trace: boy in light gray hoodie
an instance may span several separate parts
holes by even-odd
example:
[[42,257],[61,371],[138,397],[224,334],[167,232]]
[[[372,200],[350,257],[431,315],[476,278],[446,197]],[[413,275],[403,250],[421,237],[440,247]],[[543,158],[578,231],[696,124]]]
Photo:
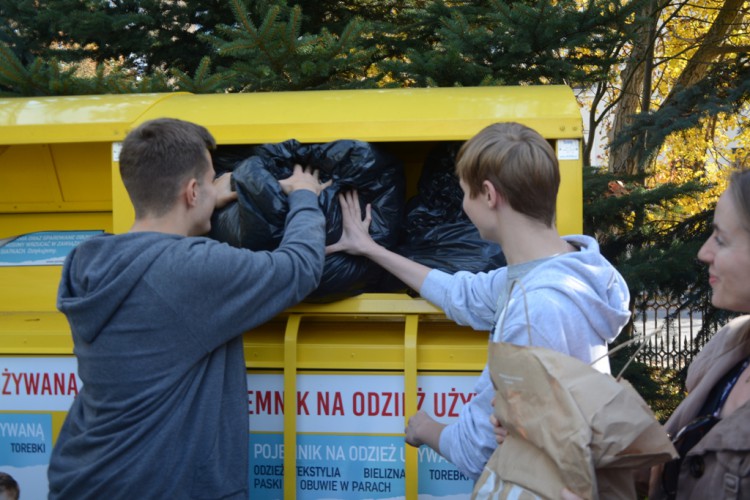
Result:
[[[595,365],[600,371],[609,372],[607,346],[629,320],[629,291],[622,277],[600,253],[597,242],[591,237],[580,235],[561,237],[555,225],[555,209],[560,180],[559,164],[551,145],[534,130],[517,123],[501,123],[488,126],[463,145],[456,159],[456,171],[464,195],[463,208],[483,238],[500,245],[509,265],[486,273],[457,272],[453,275],[431,269],[388,250],[374,242],[367,232],[371,218],[369,205],[362,216],[355,191],[340,196],[344,225],[341,240],[325,249],[328,253],[342,251],[372,259],[440,308],[457,323],[490,332],[490,341],[528,345],[527,307],[532,344],[565,353]],[[477,480],[497,444],[491,420],[494,389],[486,366],[475,386],[476,395],[462,410],[456,422],[446,425],[436,421],[422,410],[411,417],[405,430],[406,442],[417,447],[425,444],[442,455],[468,477]]]
[[290,202],[285,235],[279,248],[272,252],[251,252],[199,236],[209,231],[212,211],[235,198],[228,174],[216,179],[209,150],[216,146],[213,136],[202,126],[174,119],[159,119],[143,123],[125,137],[120,156],[121,176],[135,209],[135,222],[126,234],[96,236],[80,244],[65,260],[57,304],[70,323],[82,388],[74,400],[54,446],[48,472],[51,499],[219,498],[248,499],[248,418],[246,372],[242,335],[300,300],[317,287],[324,266],[325,222],[317,197],[328,184],[321,184],[316,173],[298,166],[290,178],[279,181]]

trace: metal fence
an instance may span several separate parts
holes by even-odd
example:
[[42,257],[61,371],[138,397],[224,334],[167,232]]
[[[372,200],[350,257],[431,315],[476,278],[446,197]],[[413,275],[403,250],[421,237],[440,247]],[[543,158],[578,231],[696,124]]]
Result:
[[634,337],[645,336],[645,345],[636,356],[637,360],[652,366],[678,370],[688,365],[701,345],[696,345],[696,338],[703,325],[702,311],[680,309],[680,305],[677,301],[662,297],[650,297],[642,300],[633,317]]

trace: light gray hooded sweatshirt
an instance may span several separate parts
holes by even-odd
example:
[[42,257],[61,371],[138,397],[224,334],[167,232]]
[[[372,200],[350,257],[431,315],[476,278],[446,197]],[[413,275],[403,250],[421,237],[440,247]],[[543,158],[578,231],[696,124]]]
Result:
[[[576,235],[563,238],[581,250],[541,260],[477,274],[459,272],[453,275],[434,270],[429,273],[420,291],[423,297],[443,309],[447,316],[462,325],[468,325],[477,330],[491,330],[490,340],[508,342],[519,345],[529,345],[525,307],[528,307],[532,344],[568,354],[588,363],[599,360],[593,367],[608,373],[607,344],[613,341],[630,317],[628,288],[622,276],[600,253],[598,243],[589,236]],[[492,412],[491,402],[495,391],[486,365],[475,386],[476,395],[463,407],[457,420],[443,429],[439,440],[440,453],[466,476],[475,480],[479,478],[487,461],[497,445],[489,418]],[[515,286],[507,297],[512,279],[518,274],[523,287]]]

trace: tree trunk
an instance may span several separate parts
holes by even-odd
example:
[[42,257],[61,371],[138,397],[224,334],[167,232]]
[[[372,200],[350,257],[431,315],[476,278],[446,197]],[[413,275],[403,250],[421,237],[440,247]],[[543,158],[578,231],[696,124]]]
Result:
[[[651,67],[646,63],[656,34],[656,19],[667,3],[661,2],[652,16],[654,23],[645,23],[638,33],[638,40],[634,43],[633,54],[622,75],[623,81],[622,96],[615,114],[611,139],[618,138],[632,121],[632,117],[639,111],[639,93],[642,107],[652,89],[645,89],[643,84],[651,79],[645,77],[645,67]],[[688,62],[661,106],[668,105],[680,90],[695,84],[705,77],[711,67],[722,55],[728,53],[724,44],[727,34],[742,15],[741,10],[745,0],[726,0],[705,36],[699,43],[698,48]],[[635,174],[644,168],[644,149],[634,147],[635,140],[631,139],[610,151],[609,162],[609,171],[615,173]],[[641,107],[640,112],[648,112],[647,108]]]
[[662,105],[670,104],[676,93],[695,84],[704,78],[711,67],[721,55],[726,54],[724,47],[727,34],[742,15],[740,9],[746,0],[726,0],[706,35],[680,75]]
[[[642,98],[645,72],[645,61],[650,51],[651,30],[652,22],[646,22],[638,29],[630,57],[622,74],[622,88],[614,118],[610,139],[610,145],[614,139],[620,137],[623,132],[632,122],[632,118],[639,110]],[[609,159],[609,171],[616,174],[630,174],[638,171],[638,160],[634,145],[635,141],[631,140],[621,143],[610,150]]]

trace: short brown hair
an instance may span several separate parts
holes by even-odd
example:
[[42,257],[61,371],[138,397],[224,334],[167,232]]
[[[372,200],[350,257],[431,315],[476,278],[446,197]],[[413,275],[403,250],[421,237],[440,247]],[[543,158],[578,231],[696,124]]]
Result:
[[215,148],[216,141],[207,129],[194,123],[171,118],[161,118],[145,122],[130,132],[123,141],[119,160],[122,179],[135,209],[137,219],[147,214],[162,215],[170,210],[174,203],[182,183],[192,177],[200,181],[211,164],[207,159],[207,152]]
[[469,197],[474,198],[482,192],[482,185],[485,180],[490,181],[498,192],[505,198],[513,209],[543,223],[550,228],[554,224],[557,198],[560,182],[559,164],[553,149],[547,140],[534,130],[518,123],[509,122],[492,124],[486,127],[464,144],[459,151],[456,161],[456,173],[469,189]]
[[0,494],[5,493],[8,498],[12,498],[17,499],[20,497],[20,488],[18,484],[14,478],[10,475],[4,472],[0,472]]

